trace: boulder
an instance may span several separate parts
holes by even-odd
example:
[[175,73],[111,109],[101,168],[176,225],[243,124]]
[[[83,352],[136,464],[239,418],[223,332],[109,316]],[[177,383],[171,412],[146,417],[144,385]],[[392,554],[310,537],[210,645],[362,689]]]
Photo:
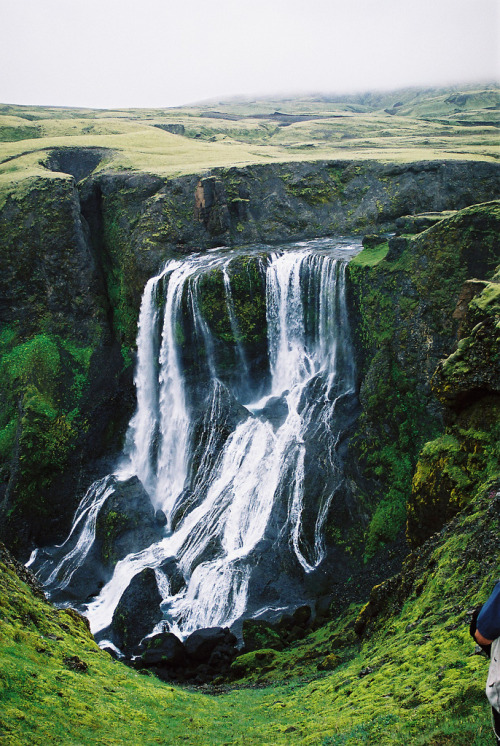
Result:
[[161,539],[163,535],[155,511],[148,494],[139,479],[135,476],[125,481],[116,481],[113,492],[107,499],[99,512],[96,525],[96,541],[100,550],[100,558],[103,564],[113,566],[118,561],[129,554],[140,550]]
[[282,637],[277,629],[269,623],[262,620],[250,619],[246,619],[243,623],[243,632],[244,648],[245,652],[251,652],[262,649],[269,649],[282,650],[284,646]]
[[362,242],[363,248],[372,249],[386,241],[386,237],[382,235],[374,234],[370,234],[363,237]]
[[279,428],[285,421],[289,412],[288,404],[284,396],[277,397],[271,397],[263,408],[259,413],[260,416],[270,422],[275,430]]
[[167,518],[163,510],[159,509],[157,509],[155,515],[155,520],[157,524],[161,526],[165,526],[167,523]]
[[122,596],[114,612],[111,625],[114,639],[119,648],[128,653],[133,652],[140,642],[154,627],[163,617],[160,605],[162,598],[158,590],[154,569],[146,568],[135,576]]
[[394,236],[388,240],[389,250],[386,256],[386,261],[394,261],[400,257],[408,246],[408,241],[405,237],[401,236]]
[[302,605],[295,610],[292,615],[293,620],[295,625],[303,628],[307,627],[310,621],[312,612],[310,607],[307,605]]
[[455,211],[443,211],[445,212],[429,213],[423,213],[415,215],[407,215],[397,218],[395,222],[396,230],[397,234],[418,234],[428,229],[446,217],[450,217],[455,214]]
[[190,635],[185,641],[184,645],[187,655],[192,659],[201,663],[208,662],[215,650],[223,646],[234,647],[238,639],[226,628],[216,627],[211,628],[205,628],[197,630]]
[[140,647],[144,650],[141,656],[141,662],[145,667],[154,666],[176,666],[182,663],[185,657],[186,653],[183,643],[172,633],[168,632],[162,632],[147,638],[143,642]]
[[175,596],[184,587],[186,583],[178,562],[175,557],[168,557],[162,564],[159,569],[167,576],[170,587],[170,595]]

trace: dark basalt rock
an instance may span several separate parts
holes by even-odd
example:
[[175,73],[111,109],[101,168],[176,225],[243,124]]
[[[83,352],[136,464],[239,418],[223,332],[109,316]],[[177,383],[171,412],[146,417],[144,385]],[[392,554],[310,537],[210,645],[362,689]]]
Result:
[[94,147],[84,148],[80,147],[76,148],[66,147],[65,148],[53,149],[50,154],[45,163],[46,167],[53,171],[71,174],[77,182],[89,176],[97,167],[104,158],[110,156],[112,151],[105,148]]
[[170,586],[170,591],[171,595],[176,595],[185,584],[185,580],[181,570],[175,557],[170,557],[163,562],[159,569],[165,573],[168,578]]
[[141,656],[141,664],[146,667],[157,666],[176,666],[180,664],[185,660],[186,652],[184,645],[173,633],[167,632],[163,632],[144,639],[140,647],[145,650]]
[[374,248],[379,245],[385,242],[386,238],[384,235],[376,234],[371,234],[363,236],[362,243],[363,247],[369,249]]
[[305,627],[310,623],[312,613],[311,609],[308,605],[304,605],[299,607],[293,612],[292,617],[295,624],[301,627]]
[[130,653],[137,647],[139,643],[154,627],[163,617],[160,605],[162,599],[158,589],[154,570],[146,568],[134,577],[121,598],[114,612],[111,625],[114,640],[118,647],[124,651]]
[[396,219],[395,224],[397,235],[404,234],[418,234],[431,227],[446,217],[450,217],[456,213],[453,211],[445,211],[437,213],[425,213],[414,215],[406,215]]
[[155,519],[157,524],[161,526],[165,526],[167,523],[167,518],[163,510],[159,509],[158,509],[155,514]]
[[216,649],[225,645],[234,645],[238,639],[226,628],[215,627],[211,628],[205,628],[197,630],[190,635],[185,641],[184,645],[187,655],[192,659],[200,662],[204,662],[208,661]]
[[100,551],[100,558],[103,563],[112,565],[129,554],[160,540],[163,534],[153,506],[147,493],[138,478],[135,476],[123,482],[116,482],[112,493],[100,510],[96,526],[96,538]]
[[291,614],[283,614],[277,622],[273,623],[258,619],[246,619],[243,623],[243,631],[244,649],[246,653],[264,649],[282,650],[285,646],[304,637],[309,627],[312,615],[311,608],[307,605],[301,605]]
[[228,628],[215,627],[197,630],[188,637],[184,644],[172,633],[165,632],[146,638],[139,646],[140,658],[132,660],[132,665],[137,668],[146,668],[163,680],[168,681],[201,684],[212,681],[216,676],[227,673],[237,653],[236,645],[237,639]]
[[396,236],[389,239],[388,244],[389,246],[389,250],[386,256],[386,261],[393,261],[399,258],[403,253],[407,247],[408,243],[407,239],[402,236]]
[[256,651],[254,650],[269,649],[282,650],[284,646],[283,639],[275,627],[271,624],[262,620],[250,619],[246,619],[243,623],[243,630],[244,650],[246,653]]
[[286,399],[283,397],[273,397],[268,401],[263,409],[258,413],[260,417],[268,420],[276,431],[286,420],[289,411]]
[[[135,552],[162,538],[163,530],[155,520],[155,512],[148,495],[137,477],[133,477],[123,482],[113,481],[113,491],[102,505],[97,517],[95,541],[79,566],[74,572],[69,587],[50,592],[52,600],[58,602],[84,600],[96,595],[111,577],[114,565],[130,553]],[[34,567],[38,570],[47,558],[56,564],[72,547],[72,543],[61,548],[57,547],[46,548],[39,551]],[[71,541],[76,542],[77,533]]]
[[169,133],[179,135],[185,135],[185,126],[179,123],[175,123],[173,124],[154,124],[154,126]]

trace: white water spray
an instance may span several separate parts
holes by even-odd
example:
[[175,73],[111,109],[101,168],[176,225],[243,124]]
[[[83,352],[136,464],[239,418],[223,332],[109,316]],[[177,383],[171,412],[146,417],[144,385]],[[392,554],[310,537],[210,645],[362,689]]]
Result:
[[[323,529],[332,497],[342,478],[335,452],[338,435],[333,426],[338,401],[354,393],[354,372],[345,297],[345,261],[332,251],[310,249],[307,245],[293,250],[277,251],[268,255],[265,285],[270,385],[266,397],[243,408],[237,401],[237,390],[231,391],[219,381],[213,333],[200,308],[202,273],[215,269],[222,273],[227,312],[241,376],[248,378],[249,366],[240,336],[231,282],[231,254],[197,255],[169,263],[161,274],[147,282],[141,307],[138,330],[138,358],[136,376],[137,410],[129,426],[123,458],[116,474],[92,486],[78,509],[70,536],[60,548],[62,558],[38,566],[38,574],[50,591],[60,591],[70,584],[74,568],[83,563],[94,540],[97,517],[118,480],[137,475],[155,507],[163,509],[168,522],[164,538],[118,561],[109,581],[85,608],[95,634],[111,625],[115,609],[132,579],[145,568],[153,568],[163,600],[162,607],[168,628],[183,637],[199,627],[232,625],[247,609],[257,547],[266,545],[270,551],[288,552],[305,574],[313,572],[325,556]],[[183,362],[183,325],[188,314],[194,336],[203,348],[209,391],[202,419],[192,410]],[[312,508],[304,491],[308,447],[312,432],[327,433],[332,479]],[[173,560],[184,580],[182,588],[174,593],[165,567]],[[266,406],[278,398],[286,412],[277,424],[268,420]],[[313,535],[305,535],[304,510],[315,511]],[[231,432],[221,441],[229,404],[235,414]],[[270,529],[280,514],[281,524],[277,534]],[[307,393],[312,384],[316,387],[313,398]]]

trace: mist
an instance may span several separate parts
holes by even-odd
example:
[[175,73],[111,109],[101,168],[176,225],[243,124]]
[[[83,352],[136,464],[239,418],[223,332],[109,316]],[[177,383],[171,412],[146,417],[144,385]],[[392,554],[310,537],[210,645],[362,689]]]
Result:
[[7,103],[104,108],[127,107],[170,107],[213,98],[306,92],[350,92],[497,80],[499,76],[498,44],[499,22],[497,0],[355,0],[346,3],[335,0],[254,0],[252,4],[235,0],[215,0],[211,3],[196,0],[183,4],[169,0],[88,0],[84,3],[65,0],[18,0],[14,3],[1,0],[4,33],[0,53],[1,68],[0,101]]

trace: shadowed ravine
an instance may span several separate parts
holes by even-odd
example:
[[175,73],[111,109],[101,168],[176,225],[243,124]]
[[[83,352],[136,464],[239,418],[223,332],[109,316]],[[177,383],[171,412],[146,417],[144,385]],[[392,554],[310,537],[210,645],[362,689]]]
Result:
[[[348,259],[360,249],[357,243],[324,239],[277,249],[261,246],[245,251],[243,261],[260,279],[265,298],[267,335],[263,335],[264,358],[256,366],[239,327],[237,282],[232,283],[232,264],[242,260],[241,253],[222,249],[168,262],[162,272],[147,283],[142,300],[137,337],[138,352],[136,372],[137,409],[129,425],[123,456],[114,473],[90,486],[76,513],[70,535],[61,546],[36,551],[29,562],[55,602],[78,601],[98,639],[113,638],[113,615],[131,580],[149,567],[154,571],[161,602],[154,630],[167,629],[184,638],[197,628],[232,625],[245,616],[270,616],[300,603],[306,596],[307,578],[315,573],[326,556],[324,524],[333,499],[343,490],[342,441],[357,412],[354,360],[345,298],[345,270]],[[96,571],[93,550],[100,510],[125,485],[156,514],[150,532],[125,549],[109,572]],[[221,274],[226,314],[216,331],[206,300],[206,283]],[[317,459],[318,447],[325,458]]]

